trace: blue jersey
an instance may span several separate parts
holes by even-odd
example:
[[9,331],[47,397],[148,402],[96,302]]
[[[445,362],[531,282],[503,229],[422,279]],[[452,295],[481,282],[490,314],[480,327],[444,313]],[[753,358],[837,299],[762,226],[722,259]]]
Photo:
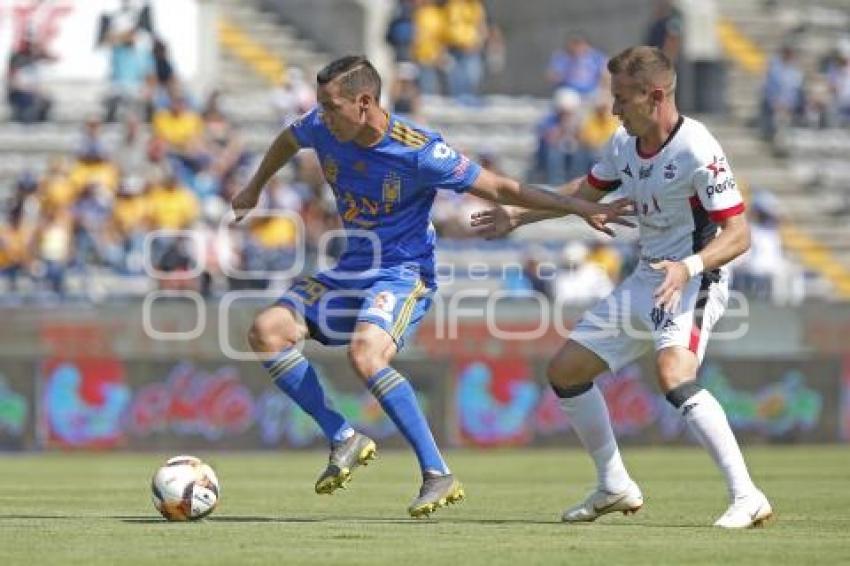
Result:
[[[374,267],[387,268],[416,262],[424,278],[433,279],[435,232],[430,220],[430,213],[437,188],[445,188],[460,192],[466,190],[480,174],[481,167],[447,145],[439,134],[414,125],[390,114],[388,128],[381,140],[371,147],[363,147],[352,142],[338,142],[321,120],[321,111],[317,106],[292,125],[291,129],[301,148],[313,148],[319,158],[325,178],[333,190],[343,225],[347,232],[346,249],[337,265],[338,270],[356,272]],[[357,231],[367,231],[371,234],[358,235]],[[380,246],[379,254],[374,248]]]

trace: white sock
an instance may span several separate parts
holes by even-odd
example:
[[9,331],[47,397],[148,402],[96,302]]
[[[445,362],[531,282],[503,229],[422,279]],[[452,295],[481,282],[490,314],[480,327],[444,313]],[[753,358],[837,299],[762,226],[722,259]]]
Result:
[[629,486],[631,480],[621,458],[611,425],[606,403],[599,389],[594,385],[590,390],[577,396],[561,398],[560,403],[579,439],[594,461],[597,471],[599,488],[614,493],[621,492]]
[[731,501],[752,493],[755,489],[739,446],[729,425],[723,408],[709,391],[702,389],[684,402],[679,409],[688,426],[703,446],[708,451],[725,478]]

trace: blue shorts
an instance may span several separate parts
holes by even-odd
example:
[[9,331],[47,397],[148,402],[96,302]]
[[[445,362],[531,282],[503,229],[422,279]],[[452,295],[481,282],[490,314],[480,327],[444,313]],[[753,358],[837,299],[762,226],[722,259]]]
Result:
[[375,274],[367,277],[341,277],[333,271],[324,271],[313,276],[300,279],[278,300],[277,304],[289,307],[303,316],[312,337],[323,344],[332,346],[349,344],[356,323],[363,321],[377,325],[393,337],[399,352],[427,313],[435,289],[428,286],[421,276],[417,264],[405,264],[392,267],[378,269]]

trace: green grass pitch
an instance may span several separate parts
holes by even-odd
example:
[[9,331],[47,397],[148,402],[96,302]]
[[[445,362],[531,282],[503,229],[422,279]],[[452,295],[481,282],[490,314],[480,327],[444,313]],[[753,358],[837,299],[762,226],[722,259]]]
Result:
[[222,483],[221,505],[209,519],[194,523],[168,523],[160,518],[150,502],[149,480],[165,454],[32,454],[0,456],[0,565],[255,564],[453,564],[472,565],[585,564],[850,564],[850,449],[845,446],[754,447],[746,451],[754,476],[772,500],[777,517],[765,528],[732,533],[709,527],[726,506],[724,485],[706,454],[695,448],[625,448],[624,457],[645,495],[645,506],[636,516],[609,515],[590,525],[564,525],[559,522],[560,510],[584,496],[594,477],[588,458],[576,450],[449,451],[448,460],[466,487],[467,501],[442,510],[426,521],[406,518],[406,506],[418,490],[418,472],[411,454],[404,451],[384,451],[370,467],[358,469],[349,488],[329,497],[313,494],[313,483],[327,456],[318,452],[236,453],[197,453],[215,467]]

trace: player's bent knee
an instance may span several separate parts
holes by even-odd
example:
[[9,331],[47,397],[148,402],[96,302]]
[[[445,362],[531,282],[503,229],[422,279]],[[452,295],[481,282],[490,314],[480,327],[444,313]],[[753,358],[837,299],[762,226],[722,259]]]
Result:
[[253,351],[260,353],[275,353],[293,346],[306,336],[306,328],[296,320],[289,310],[281,307],[273,307],[263,311],[256,316],[248,333],[248,341]]
[[348,356],[354,370],[362,379],[366,380],[388,365],[387,361],[382,359],[380,352],[365,340],[360,339],[356,339],[351,342],[348,352]]
[[659,387],[665,393],[675,388],[688,381],[692,381],[695,379],[698,367],[698,362],[696,357],[692,352],[685,348],[681,347],[672,347],[660,350],[656,358],[656,367]]
[[597,376],[605,371],[607,367],[604,362],[591,352],[573,342],[568,342],[550,361],[547,367],[547,378],[552,386],[560,388],[567,388],[585,384],[594,380]]

